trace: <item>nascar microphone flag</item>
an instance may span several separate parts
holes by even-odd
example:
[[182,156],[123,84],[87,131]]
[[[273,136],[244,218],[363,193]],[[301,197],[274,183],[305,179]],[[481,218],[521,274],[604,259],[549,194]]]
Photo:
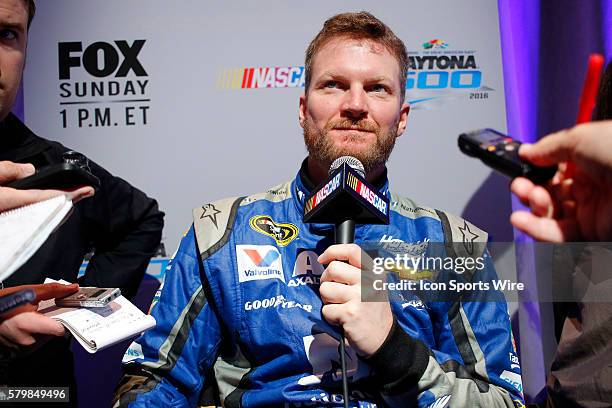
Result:
[[345,162],[341,167],[334,171],[327,180],[314,189],[312,194],[306,198],[305,203],[303,220],[307,223],[335,223],[338,219],[338,212],[342,213],[360,223],[367,224],[389,224],[389,199],[375,188],[371,186],[354,170]]

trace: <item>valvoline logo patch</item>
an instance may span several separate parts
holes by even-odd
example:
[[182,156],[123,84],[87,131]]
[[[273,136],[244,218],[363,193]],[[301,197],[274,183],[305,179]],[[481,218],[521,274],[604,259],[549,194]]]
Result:
[[261,252],[255,249],[246,249],[244,250],[247,255],[253,262],[256,266],[263,267],[268,267],[281,256],[277,251],[271,249],[267,251],[263,257]]
[[239,278],[239,283],[256,280],[277,279],[285,282],[281,256],[278,248],[270,245],[236,245],[236,253]]

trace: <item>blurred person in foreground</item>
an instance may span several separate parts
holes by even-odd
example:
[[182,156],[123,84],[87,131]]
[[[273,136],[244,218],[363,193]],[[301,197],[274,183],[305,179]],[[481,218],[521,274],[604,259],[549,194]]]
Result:
[[[539,241],[558,243],[553,250],[553,293],[571,293],[574,301],[554,302],[555,329],[558,345],[547,383],[547,406],[552,407],[609,407],[612,403],[612,305],[612,250],[609,244],[612,239],[612,64],[608,64],[600,88],[593,122],[581,125],[549,135],[532,145],[522,145],[518,153],[525,159],[540,166],[559,165],[559,171],[547,186],[537,186],[523,178],[516,178],[510,188],[531,211],[516,211],[511,216],[511,224]],[[561,245],[565,242],[585,242],[581,244]]]
[[[559,164],[560,169],[549,186],[539,186],[524,178],[516,178],[511,185],[511,190],[531,211],[516,211],[511,216],[511,224],[540,241],[555,242],[598,241],[612,241],[612,120],[605,120],[576,126],[545,137],[533,145],[522,145],[519,151],[520,156],[536,165],[545,166]],[[566,177],[567,162],[573,162],[575,169],[571,178]]]
[[[298,115],[308,153],[295,179],[259,194],[209,203],[194,210],[194,223],[185,235],[166,275],[161,295],[150,311],[159,323],[131,346],[124,360],[126,373],[117,390],[115,406],[145,407],[152,405],[182,407],[204,405],[208,396],[201,392],[216,384],[216,403],[226,407],[339,406],[343,400],[339,359],[339,332],[343,328],[347,341],[349,407],[411,406],[496,407],[522,406],[520,366],[514,350],[507,306],[504,301],[428,302],[409,292],[407,300],[362,301],[361,244],[391,240],[409,249],[422,251],[423,246],[445,243],[457,250],[486,242],[487,234],[461,218],[420,205],[389,190],[386,163],[396,141],[406,128],[409,107],[404,103],[408,60],[404,43],[385,24],[367,12],[339,14],[327,20],[307,49],[305,61],[305,89],[300,98]],[[333,245],[333,224],[304,224],[302,220],[306,197],[327,178],[331,162],[347,154],[362,161],[368,182],[389,198],[390,225],[356,225],[355,244]],[[495,276],[494,265],[482,246],[477,251],[487,263],[475,276]]]
[[[6,287],[41,283],[47,278],[76,282],[80,267],[86,254],[93,252],[84,276],[78,280],[82,286],[119,287],[124,295],[131,297],[136,293],[151,257],[155,254],[161,239],[163,216],[155,201],[125,181],[112,175],[94,162],[88,162],[91,173],[100,179],[101,185],[93,198],[76,204],[72,215],[43,245],[32,258],[2,284]],[[34,0],[0,0],[0,160],[31,164],[37,169],[50,165],[62,163],[69,149],[59,143],[42,138],[34,134],[11,112],[21,80],[25,63],[29,28],[35,13]],[[76,385],[69,339],[58,337],[48,342],[33,352],[28,349],[0,360],[0,384],[15,386],[70,386],[70,405],[76,405]]]

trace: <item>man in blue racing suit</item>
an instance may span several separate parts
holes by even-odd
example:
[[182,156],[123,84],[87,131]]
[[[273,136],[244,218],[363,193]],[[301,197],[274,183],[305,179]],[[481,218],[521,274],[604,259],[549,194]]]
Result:
[[[456,256],[462,256],[460,248],[469,248],[484,259],[484,276],[494,277],[492,262],[485,249],[486,233],[456,216],[420,206],[389,191],[385,164],[396,140],[405,130],[409,108],[403,103],[408,63],[405,46],[388,27],[369,13],[344,13],[330,18],[306,51],[306,85],[300,100],[299,116],[309,154],[294,180],[249,197],[231,198],[209,203],[194,210],[194,223],[182,240],[151,310],[158,324],[132,344],[124,359],[125,374],[117,389],[115,406],[145,407],[160,406],[184,407],[207,404],[211,395],[225,407],[339,406],[343,403],[338,349],[341,327],[346,335],[350,407],[408,406],[499,407],[523,406],[521,378],[505,302],[423,301],[417,299],[362,302],[360,242],[392,242],[414,249],[441,242]],[[302,223],[304,199],[326,176],[332,160],[344,155],[354,156],[364,164],[367,180],[390,199],[390,225],[357,225],[354,244],[332,245],[333,229],[330,225]]]

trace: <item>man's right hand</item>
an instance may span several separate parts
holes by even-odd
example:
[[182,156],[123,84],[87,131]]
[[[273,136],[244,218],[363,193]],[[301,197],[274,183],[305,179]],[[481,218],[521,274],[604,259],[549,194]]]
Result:
[[0,296],[4,296],[23,289],[33,289],[37,295],[34,303],[21,306],[11,311],[0,316],[0,343],[11,348],[16,348],[33,345],[37,340],[40,335],[47,336],[62,336],[65,331],[63,325],[57,321],[53,319],[36,312],[40,301],[67,296],[78,291],[78,284],[65,285],[57,283],[52,283],[48,284],[26,285],[18,286],[0,290]]
[[[537,186],[525,178],[518,178],[511,184],[511,189],[525,205],[529,205],[531,212],[519,211],[513,213],[510,220],[513,225],[538,240],[551,242],[584,241],[612,241],[612,160],[612,121],[603,121],[580,125],[545,137],[533,145],[522,145],[519,151],[521,157],[539,166],[547,166],[559,164],[559,170],[548,187]],[[569,173],[567,163],[573,163],[575,170]]]
[[[34,174],[35,170],[33,165],[29,164],[21,164],[8,161],[0,161],[0,212],[45,200],[64,193],[63,191],[55,190],[20,190],[2,186],[14,180],[21,179]],[[77,202],[81,199],[92,196],[95,192],[92,186],[86,186],[73,190],[75,191],[68,192],[73,202]]]

